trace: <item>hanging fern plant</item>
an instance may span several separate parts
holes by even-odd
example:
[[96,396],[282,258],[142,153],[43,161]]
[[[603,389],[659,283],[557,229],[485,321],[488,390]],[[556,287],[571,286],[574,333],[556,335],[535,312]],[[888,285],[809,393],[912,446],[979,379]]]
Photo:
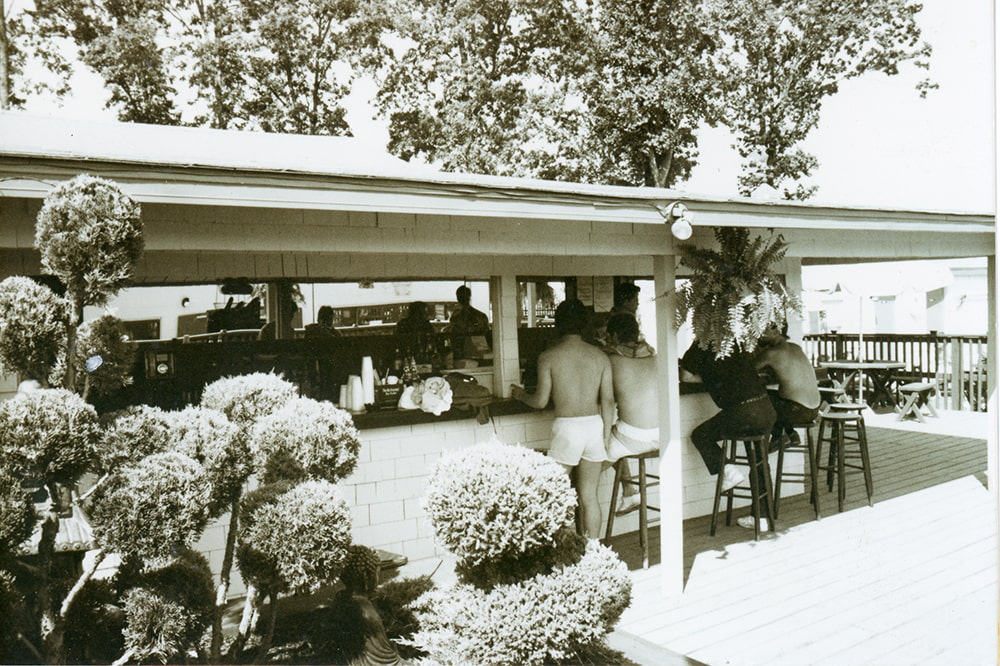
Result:
[[681,264],[691,269],[690,280],[677,290],[676,326],[681,326],[690,317],[697,342],[702,348],[715,351],[718,358],[729,356],[737,347],[750,353],[754,350],[761,335],[771,323],[780,325],[790,313],[801,311],[801,302],[797,296],[788,292],[783,282],[771,267],[784,258],[788,246],[781,235],[767,239],[758,236],[752,239],[747,228],[718,227],[713,230],[720,249],[708,249],[687,245],[680,246]]

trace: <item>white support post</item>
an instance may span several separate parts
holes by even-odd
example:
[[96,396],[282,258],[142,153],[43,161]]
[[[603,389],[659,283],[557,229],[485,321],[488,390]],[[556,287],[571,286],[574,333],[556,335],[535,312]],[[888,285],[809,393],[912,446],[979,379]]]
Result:
[[491,304],[493,315],[492,330],[494,357],[493,392],[496,397],[510,397],[510,384],[521,382],[518,347],[518,326],[517,281],[515,275],[491,276],[490,283]]
[[[996,254],[987,257],[987,299],[988,307],[986,379],[987,383],[987,407],[990,426],[987,438],[988,461],[987,482],[997,504],[995,515],[1000,515],[1000,493],[996,491],[1000,486],[1000,470],[998,470],[998,407],[997,380],[998,364],[997,360],[998,346],[997,334],[998,328],[998,311],[997,306],[998,288],[996,264]],[[1000,250],[1000,239],[995,238],[995,242]]]
[[656,314],[659,400],[661,405],[660,418],[660,498],[661,512],[660,531],[662,582],[664,595],[673,596],[683,593],[683,480],[681,460],[682,440],[680,430],[680,406],[678,356],[678,339],[674,328],[675,298],[671,295],[674,288],[676,271],[675,257],[671,255],[654,256],[654,280],[656,296]]

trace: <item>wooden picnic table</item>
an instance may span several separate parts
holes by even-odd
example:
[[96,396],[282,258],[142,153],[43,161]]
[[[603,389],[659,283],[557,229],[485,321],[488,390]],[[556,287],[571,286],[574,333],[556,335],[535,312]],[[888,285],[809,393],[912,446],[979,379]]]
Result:
[[895,408],[896,402],[890,384],[893,379],[893,373],[906,367],[905,363],[896,361],[885,361],[875,360],[871,361],[838,360],[821,362],[820,366],[831,371],[832,379],[838,387],[843,388],[847,394],[851,395],[854,383],[862,374],[871,380],[871,389],[868,402],[871,407],[886,406]]

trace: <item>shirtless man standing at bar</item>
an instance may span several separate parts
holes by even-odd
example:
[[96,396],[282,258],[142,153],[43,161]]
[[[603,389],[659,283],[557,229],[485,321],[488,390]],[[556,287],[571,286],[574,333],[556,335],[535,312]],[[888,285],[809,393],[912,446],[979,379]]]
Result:
[[[609,356],[613,371],[613,384],[618,419],[613,427],[608,449],[608,463],[614,463],[623,457],[659,450],[659,409],[656,371],[657,363],[655,349],[640,339],[638,324],[633,314],[614,314],[607,322],[607,335],[605,349]],[[631,472],[627,467],[623,473],[622,494],[618,507],[611,507],[620,516],[639,508],[638,487],[628,482],[631,478]]]
[[606,444],[610,436],[614,415],[614,400],[611,363],[604,352],[583,340],[582,336],[589,319],[589,312],[579,300],[573,299],[560,303],[555,312],[555,327],[560,337],[556,343],[541,353],[538,359],[538,383],[536,391],[530,394],[518,385],[511,385],[511,396],[534,409],[545,409],[551,397],[554,407],[552,437],[548,455],[563,466],[570,475],[576,469],[575,484],[579,502],[583,535],[590,539],[600,538],[601,510],[598,499],[598,483],[606,461]]

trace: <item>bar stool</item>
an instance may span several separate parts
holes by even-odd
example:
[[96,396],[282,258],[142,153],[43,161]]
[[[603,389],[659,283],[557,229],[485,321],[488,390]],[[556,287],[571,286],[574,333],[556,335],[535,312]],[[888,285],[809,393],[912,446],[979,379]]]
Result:
[[[842,512],[846,491],[846,470],[861,471],[864,476],[869,506],[872,506],[873,486],[864,418],[860,411],[843,410],[839,411],[830,409],[820,415],[816,456],[817,460],[822,460],[823,443],[829,443],[830,449],[827,464],[818,466],[818,470],[826,470],[828,491],[832,491],[834,474],[838,479],[838,509]],[[847,447],[856,445],[858,450],[848,452]]]
[[[796,423],[791,426],[797,429],[804,429],[806,435],[804,444],[801,439],[798,444],[789,443],[779,448],[775,472],[773,513],[776,520],[778,518],[782,483],[785,479],[800,480],[804,483],[808,479],[810,486],[810,500],[814,508],[816,520],[820,520],[820,514],[818,496],[818,461],[812,433],[812,429],[818,425],[818,418],[807,422]],[[808,471],[798,472],[785,472],[783,466],[785,453],[804,453]]]
[[[754,521],[755,541],[760,539],[760,501],[767,498],[767,515],[770,531],[775,531],[775,518],[772,506],[774,497],[768,456],[769,433],[763,434],[747,434],[729,435],[723,441],[722,451],[723,455],[722,466],[717,477],[710,532],[710,536],[715,536],[720,503],[722,495],[727,496],[726,515],[726,526],[731,525],[733,502],[734,498],[750,499]],[[748,465],[749,486],[737,486],[726,491],[722,490],[724,476],[722,472],[726,464]],[[757,469],[762,469],[766,488],[759,489]],[[738,444],[741,440],[744,444],[745,455],[738,455]]]
[[[611,500],[611,507],[609,511],[605,537],[605,541],[611,538],[615,519],[615,510],[617,506],[619,489],[621,485],[637,486],[639,490],[639,531],[640,545],[643,557],[643,568],[648,570],[649,564],[648,511],[661,512],[659,507],[648,504],[648,489],[660,485],[660,475],[648,472],[646,466],[646,460],[659,460],[659,451],[650,451],[640,454],[624,456],[614,464],[615,472]],[[636,460],[638,464],[638,480],[631,478],[625,480],[625,474],[628,470],[628,460]]]

